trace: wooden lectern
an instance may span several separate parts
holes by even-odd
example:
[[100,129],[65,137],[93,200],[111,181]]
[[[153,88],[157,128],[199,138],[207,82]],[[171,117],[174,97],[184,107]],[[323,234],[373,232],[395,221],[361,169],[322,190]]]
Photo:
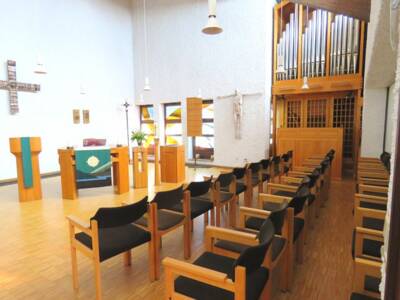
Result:
[[133,148],[133,164],[134,184],[134,188],[147,188],[148,186],[148,161],[147,148],[141,147],[137,147]]
[[[110,149],[111,156],[114,191],[117,194],[121,194],[129,192],[129,152],[128,147],[116,147]],[[76,185],[75,164],[75,153],[74,149],[58,149],[60,167],[62,191],[62,198],[73,200],[77,198],[78,193]]]
[[29,138],[10,138],[9,140],[11,153],[15,155],[17,164],[17,176],[19,195],[19,199],[22,203],[24,201],[41,200],[42,198],[41,182],[38,156],[41,151],[41,141],[40,137],[33,137]]
[[161,146],[160,149],[161,171],[161,181],[168,183],[177,183],[185,181],[185,153],[183,145],[170,145],[166,146]]

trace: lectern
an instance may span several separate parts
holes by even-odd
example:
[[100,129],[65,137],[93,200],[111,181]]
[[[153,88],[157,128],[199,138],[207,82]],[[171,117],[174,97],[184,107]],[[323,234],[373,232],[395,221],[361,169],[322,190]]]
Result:
[[20,138],[10,138],[9,140],[11,153],[15,155],[17,164],[17,176],[19,195],[19,199],[22,203],[24,201],[41,200],[42,198],[41,182],[38,156],[41,151],[41,141],[40,137],[24,137]]
[[[73,200],[77,198],[78,194],[76,180],[75,157],[75,149],[58,149],[61,178],[62,192],[62,198]],[[129,192],[129,152],[128,147],[116,147],[110,149],[114,190],[115,194],[121,194]]]
[[185,153],[183,145],[168,145],[166,146],[161,146],[160,149],[161,171],[161,181],[168,183],[177,183],[185,181]]

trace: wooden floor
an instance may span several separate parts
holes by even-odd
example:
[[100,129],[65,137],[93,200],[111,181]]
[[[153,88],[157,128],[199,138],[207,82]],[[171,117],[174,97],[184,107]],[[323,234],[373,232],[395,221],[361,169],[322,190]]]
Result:
[[[42,180],[44,200],[22,203],[18,202],[17,187],[13,185],[0,187],[0,299],[94,299],[94,283],[92,267],[87,258],[82,255],[78,255],[80,288],[79,293],[74,293],[72,286],[66,215],[73,214],[87,220],[94,214],[98,207],[115,206],[126,201],[137,201],[148,193],[150,197],[155,194],[154,187],[148,190],[132,190],[129,194],[118,196],[114,195],[111,188],[101,188],[81,191],[79,200],[61,200],[60,177]],[[327,205],[323,210],[314,230],[310,232],[305,250],[305,264],[296,267],[293,291],[289,293],[276,292],[273,298],[278,300],[301,299],[333,299],[344,300],[349,298],[352,282],[352,263],[350,247],[352,226],[352,206],[354,190],[352,181],[332,182],[331,189],[331,197]],[[102,263],[103,299],[163,299],[163,275],[158,282],[148,283],[147,246],[142,246],[133,251],[131,267],[124,267],[122,257],[116,257]],[[183,260],[183,230],[178,230],[163,237],[162,257],[169,256]],[[199,217],[195,222],[192,244],[192,261],[203,252],[203,218]],[[190,180],[200,180],[203,175],[218,174],[219,169],[189,169],[187,177]],[[163,185],[156,190],[170,189],[174,185]]]

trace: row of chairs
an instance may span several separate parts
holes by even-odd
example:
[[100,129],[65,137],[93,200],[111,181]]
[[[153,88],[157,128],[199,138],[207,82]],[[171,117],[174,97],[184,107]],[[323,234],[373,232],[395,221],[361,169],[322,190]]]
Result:
[[258,209],[245,206],[239,208],[239,223],[236,229],[232,229],[209,226],[206,229],[206,251],[191,264],[171,258],[165,258],[163,262],[166,279],[166,299],[184,299],[188,298],[203,299],[269,299],[271,292],[271,275],[279,265],[281,270],[279,283],[282,290],[290,290],[293,275],[294,257],[301,263],[304,243],[306,236],[308,218],[312,219],[308,213],[308,207],[317,204],[329,186],[329,171],[334,152],[330,152],[328,156],[324,159],[310,171],[310,167],[314,161],[310,161],[306,169],[293,170],[287,169],[287,176],[293,172],[294,177],[286,176],[281,176],[278,183],[267,183],[267,191],[258,195]]
[[381,280],[381,249],[383,245],[383,233],[387,206],[389,177],[390,175],[390,154],[383,152],[379,159],[371,158],[360,158],[358,162],[358,169],[354,207],[354,224],[352,254],[354,261],[354,274],[352,300],[361,300],[380,299],[380,294],[379,287]]

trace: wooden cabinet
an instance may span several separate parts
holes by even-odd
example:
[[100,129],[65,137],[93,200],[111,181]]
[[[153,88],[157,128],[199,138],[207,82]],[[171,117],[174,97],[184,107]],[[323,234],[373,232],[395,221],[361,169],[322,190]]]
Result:
[[168,183],[177,183],[185,181],[185,153],[183,145],[169,145],[167,146],[161,146],[160,149],[161,171],[161,181]]

